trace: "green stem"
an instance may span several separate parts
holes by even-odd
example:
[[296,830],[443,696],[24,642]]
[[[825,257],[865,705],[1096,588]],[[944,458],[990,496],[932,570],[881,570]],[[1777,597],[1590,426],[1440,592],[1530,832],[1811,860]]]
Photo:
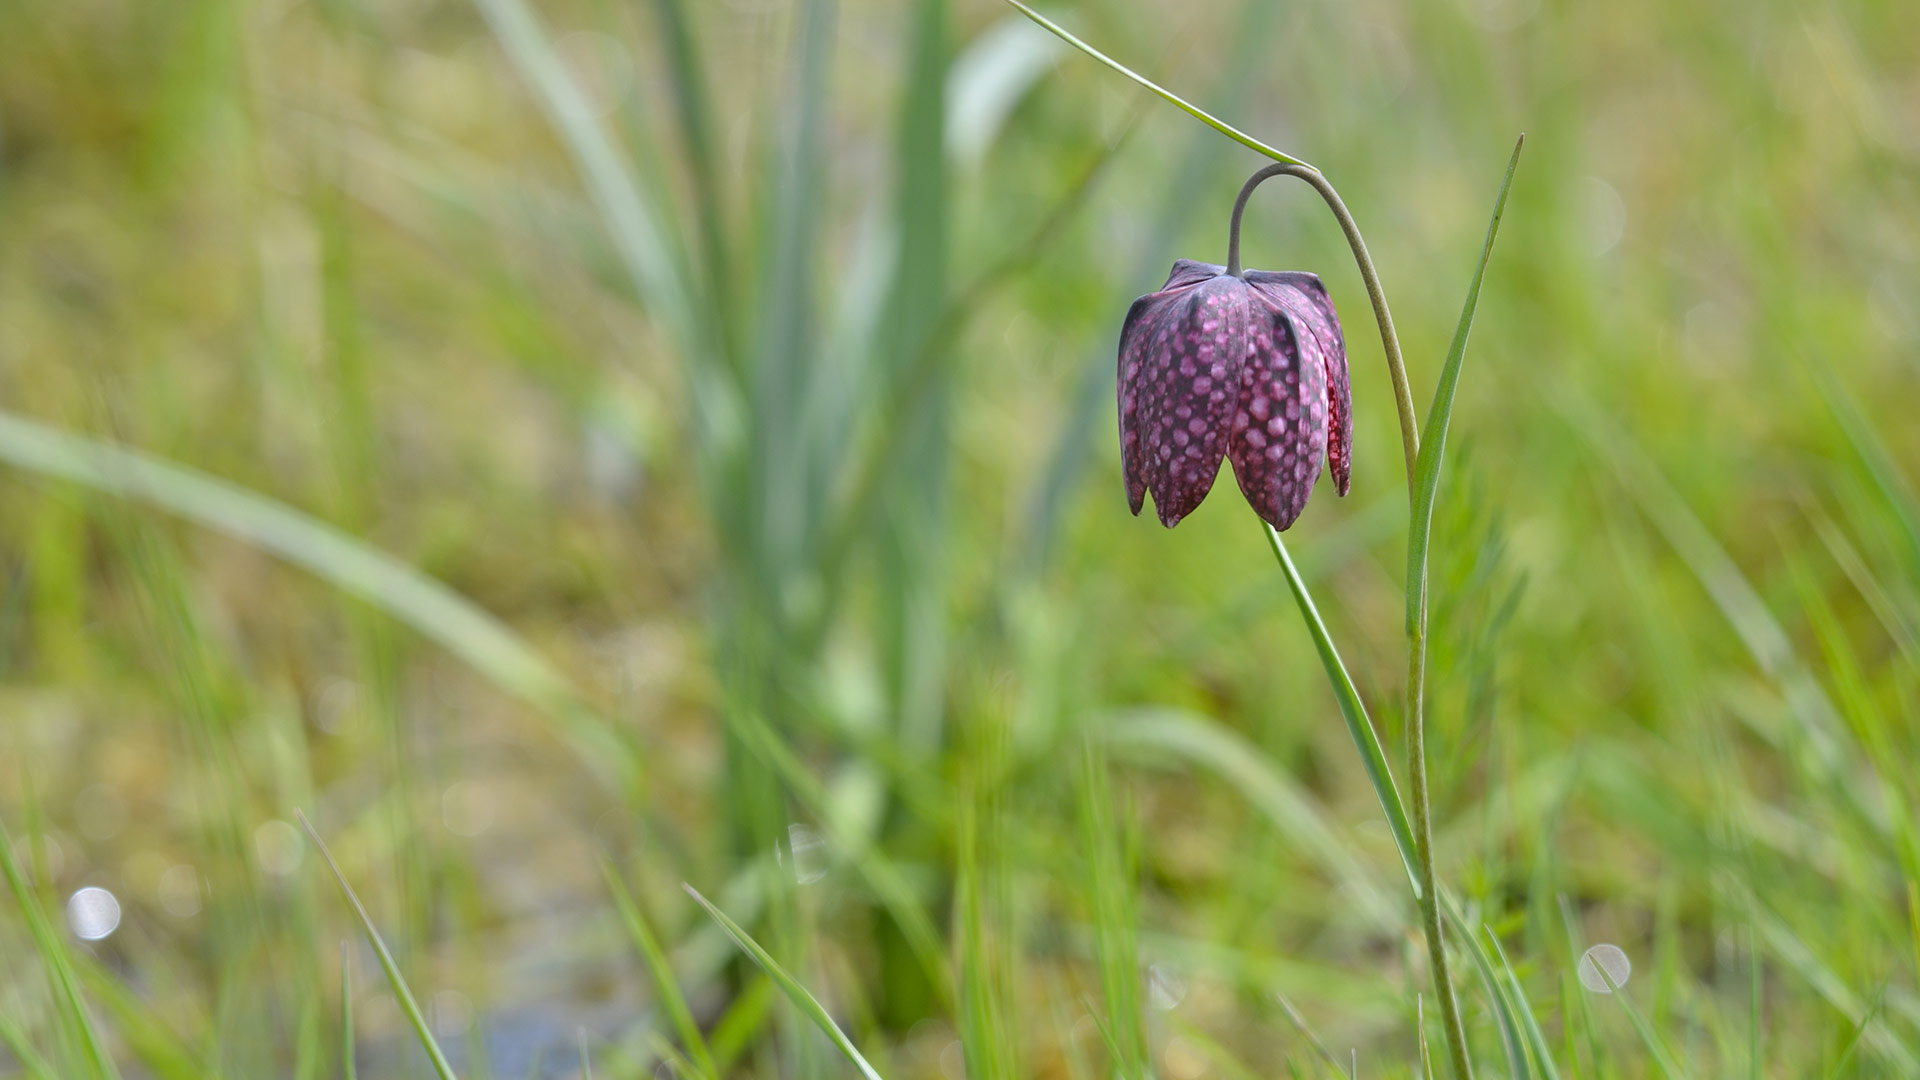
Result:
[[1021,0],[1006,1],[1034,22],[1092,58],[1150,91],[1233,140],[1275,161],[1297,164],[1305,163],[1244,133],[1116,61],[1040,14]]
[[1231,217],[1227,271],[1236,276],[1242,275],[1239,244],[1243,211],[1255,187],[1275,175],[1289,175],[1307,182],[1320,194],[1343,230],[1366,288],[1381,335],[1383,350],[1394,391],[1411,498],[1419,449],[1419,425],[1393,320],[1378,274],[1356,222],[1331,183],[1315,167],[1283,159],[1254,173],[1244,184],[1236,200]]
[[[1424,688],[1427,620],[1424,559],[1417,576],[1408,582],[1409,595],[1418,596],[1409,625],[1409,669],[1406,687],[1409,734],[1409,767],[1417,873],[1416,898],[1420,906],[1450,1057],[1457,1080],[1470,1080],[1472,1072],[1457,1000],[1452,987],[1444,945],[1432,847],[1431,813],[1424,726]],[[1240,236],[1244,208],[1254,189],[1271,176],[1286,175],[1305,180],[1321,194],[1347,238],[1372,303],[1395,396],[1405,456],[1410,502],[1417,504],[1417,468],[1420,446],[1418,421],[1393,320],[1379,277],[1359,228],[1337,192],[1323,174],[1311,166],[1282,162],[1257,170],[1241,188],[1231,215],[1227,270],[1230,274],[1241,275]]]
[[[1291,174],[1309,183],[1321,194],[1346,236],[1367,289],[1379,329],[1395,395],[1407,472],[1410,506],[1415,502],[1420,428],[1391,314],[1377,273],[1357,224],[1332,185],[1317,169],[1238,130],[1119,63],[1018,0],[1006,0],[1031,20],[1111,69],[1132,80],[1235,141],[1279,163],[1250,180],[1236,206],[1230,256],[1231,268],[1238,272],[1238,220],[1253,186],[1268,175]],[[1409,676],[1407,696],[1413,803],[1419,855],[1419,898],[1454,1074],[1458,1080],[1471,1080],[1472,1070],[1442,939],[1438,894],[1435,888],[1424,734],[1424,695],[1426,612],[1423,597],[1410,624]],[[1407,587],[1424,591],[1424,569],[1419,579]]]

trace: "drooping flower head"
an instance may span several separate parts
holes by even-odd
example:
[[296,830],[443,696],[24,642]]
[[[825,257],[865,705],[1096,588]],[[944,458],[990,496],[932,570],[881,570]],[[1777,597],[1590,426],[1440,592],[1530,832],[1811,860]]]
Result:
[[[1200,505],[1213,484],[1223,458],[1230,459],[1241,490],[1260,517],[1283,531],[1300,516],[1325,461],[1341,497],[1350,489],[1352,418],[1346,351],[1337,314],[1318,276],[1303,272],[1230,271],[1225,266],[1177,260],[1163,289],[1135,300],[1124,325],[1118,354],[1118,404],[1124,475],[1131,509],[1137,516],[1149,491],[1162,524],[1171,528]],[[1240,214],[1235,208],[1235,255]]]

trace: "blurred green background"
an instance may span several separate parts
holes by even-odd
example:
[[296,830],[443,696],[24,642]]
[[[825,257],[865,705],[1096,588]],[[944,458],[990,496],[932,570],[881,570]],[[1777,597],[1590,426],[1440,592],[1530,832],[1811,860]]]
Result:
[[[1425,959],[1393,849],[1300,619],[1230,479],[1175,533],[1127,515],[1114,438],[1113,356],[1122,315],[1178,255],[1221,262],[1232,194],[1260,160],[987,0],[258,0],[0,0],[0,815],[25,874],[0,911],[0,1075],[90,1076],[71,984],[124,1076],[341,1076],[342,959],[362,1076],[426,1075],[426,1059],[294,811],[303,809],[340,858],[463,1076],[581,1076],[661,1076],[681,1044],[602,870],[631,890],[728,1075],[851,1075],[678,889],[691,882],[769,945],[890,1078],[1126,1075],[1134,1037],[1169,1080],[1332,1074],[1314,1039],[1368,1076],[1416,1075]],[[1920,1061],[1920,724],[1920,4],[1754,2],[1101,0],[1046,9],[1099,47],[1328,173],[1369,235],[1422,402],[1431,391],[1513,136],[1529,137],[1479,309],[1435,531],[1430,734],[1440,875],[1503,944],[1564,1076],[1661,1075],[1620,1000],[1582,989],[1574,961],[1594,941],[1620,945],[1634,965],[1624,996],[1692,1075],[1914,1075]],[[1304,186],[1267,185],[1248,213],[1249,264],[1320,272],[1346,317],[1357,415],[1353,495],[1323,491],[1288,536],[1402,776],[1404,479],[1380,345],[1340,233]],[[1469,964],[1456,969],[1483,1074],[1508,1075],[1490,997]]]

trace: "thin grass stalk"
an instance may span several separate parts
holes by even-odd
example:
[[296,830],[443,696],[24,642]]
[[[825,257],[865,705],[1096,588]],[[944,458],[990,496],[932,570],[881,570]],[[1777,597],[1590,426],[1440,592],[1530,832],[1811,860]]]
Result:
[[79,987],[77,976],[59,935],[39,905],[18,863],[7,830],[0,824],[0,870],[27,925],[29,933],[46,969],[47,978],[56,992],[62,1020],[78,1038],[81,1050],[92,1074],[105,1080],[119,1080],[120,1075],[102,1034],[93,1019]]
[[424,1013],[413,994],[390,950],[329,849],[302,811],[296,810],[295,816],[321,855],[367,937],[388,979],[394,995],[440,1080],[457,1080],[456,1075],[444,1053],[434,1038]]

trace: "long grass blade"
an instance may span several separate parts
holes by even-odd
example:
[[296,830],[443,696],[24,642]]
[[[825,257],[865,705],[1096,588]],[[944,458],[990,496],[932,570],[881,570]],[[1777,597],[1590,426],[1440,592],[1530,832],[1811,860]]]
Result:
[[1317,1057],[1337,1075],[1342,1074],[1344,1070],[1340,1062],[1308,1023],[1305,1018],[1288,998],[1276,992],[1272,998],[1282,1009],[1284,1013],[1297,1032],[1307,1039]]
[[706,278],[706,312],[715,323],[710,333],[736,373],[741,352],[729,297],[734,284],[731,249],[724,213],[728,201],[719,163],[716,133],[704,61],[685,0],[654,0],[664,37],[680,133],[692,177],[692,194],[698,219]]
[[0,824],[0,866],[53,986],[64,1018],[79,1038],[85,1059],[94,1076],[108,1080],[118,1080],[120,1074],[81,993],[78,976],[61,939],[35,897],[18,862],[7,830]]
[[1532,1071],[1512,1004],[1496,973],[1485,946],[1472,931],[1451,896],[1441,891],[1442,908],[1460,938],[1468,943],[1468,952],[1492,1005],[1513,1080],[1531,1080]]
[[1597,963],[1590,966],[1598,973],[1610,990],[1612,998],[1619,1003],[1643,1043],[1664,1076],[1671,1080],[1685,1080],[1685,1073],[1675,1059],[1672,1053],[1641,1011],[1614,980],[1606,965]]
[[743,929],[690,885],[683,885],[684,889],[733,940],[773,981],[789,999],[856,1067],[867,1080],[882,1080],[879,1075],[840,1028],[826,1009],[757,942]]
[[646,965],[655,986],[658,998],[680,1038],[692,1065],[691,1077],[719,1080],[719,1071],[683,994],[678,980],[657,938],[626,886],[610,863],[602,859],[600,867],[627,933]]
[[95,490],[143,502],[269,552],[362,599],[444,647],[490,681],[554,719],[582,758],[615,790],[632,790],[640,770],[626,744],[584,704],[565,677],[501,622],[460,595],[398,559],[275,500],[195,470],[132,449],[113,446],[0,411],[0,460],[31,472],[75,482]]
[[1263,523],[1268,540],[1310,631],[1343,716],[1383,811],[1400,855],[1414,896],[1418,898],[1421,892],[1412,829],[1386,757],[1356,687],[1346,669],[1313,600],[1278,531]]
[[329,849],[302,811],[296,810],[295,815],[329,868],[375,952],[403,1011],[441,1080],[456,1080],[454,1071],[434,1037],[425,1016],[381,935]]
[[1489,927],[1483,927],[1487,942],[1503,976],[1535,1062],[1544,1080],[1559,1080],[1558,1070],[1542,1028],[1519,979],[1508,959],[1498,938]]
[[1309,164],[1272,147],[1228,124],[1118,62],[1069,32],[1019,0],[1006,1],[1039,25],[1097,61],[1133,81],[1233,140],[1278,162],[1297,165]]
[[1501,185],[1465,301],[1421,432],[1420,449],[1415,465],[1413,510],[1409,533],[1407,583],[1407,631],[1410,637],[1415,634],[1418,618],[1427,600],[1427,564],[1433,512],[1440,480],[1452,409],[1485,273],[1499,229],[1510,188],[1524,144],[1524,134],[1516,141]]
[[536,94],[583,173],[591,195],[608,224],[615,245],[644,303],[688,344],[694,341],[691,312],[682,276],[667,255],[666,233],[597,117],[593,106],[524,0],[474,0],[503,48]]

